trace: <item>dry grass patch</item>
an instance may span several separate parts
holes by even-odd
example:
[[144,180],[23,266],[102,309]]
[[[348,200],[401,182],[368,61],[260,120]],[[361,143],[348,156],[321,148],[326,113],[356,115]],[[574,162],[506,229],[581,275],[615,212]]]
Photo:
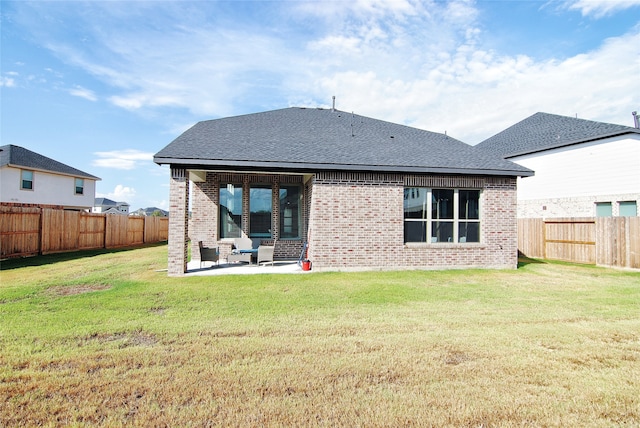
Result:
[[50,287],[46,290],[48,294],[59,296],[68,296],[99,291],[107,290],[111,288],[111,285],[105,284],[80,284],[76,285],[59,285]]
[[[366,426],[475,427],[548,426],[615,427],[640,425],[640,318],[640,274],[562,264],[531,264],[518,271],[408,272],[171,279],[139,268],[157,269],[155,261],[167,256],[154,249],[135,251],[134,268],[120,263],[118,272],[103,271],[108,259],[93,260],[95,271],[82,276],[75,265],[55,267],[50,276],[12,287],[0,286],[0,348],[0,426]],[[63,284],[112,284],[100,293],[82,293],[65,298],[43,291]]]

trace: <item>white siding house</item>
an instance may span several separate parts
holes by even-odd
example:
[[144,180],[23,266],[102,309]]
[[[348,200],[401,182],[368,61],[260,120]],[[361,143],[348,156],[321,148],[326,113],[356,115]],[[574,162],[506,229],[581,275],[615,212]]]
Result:
[[92,210],[93,213],[118,214],[125,215],[129,215],[129,211],[130,205],[125,202],[117,202],[106,198],[100,197],[102,198],[96,198]]
[[477,145],[536,172],[534,177],[518,178],[518,217],[525,218],[592,217],[599,216],[637,216],[640,203],[640,129],[543,113],[538,113]]
[[94,202],[97,177],[49,158],[15,145],[0,146],[0,203],[11,203],[61,206],[66,209],[83,210],[90,210]]

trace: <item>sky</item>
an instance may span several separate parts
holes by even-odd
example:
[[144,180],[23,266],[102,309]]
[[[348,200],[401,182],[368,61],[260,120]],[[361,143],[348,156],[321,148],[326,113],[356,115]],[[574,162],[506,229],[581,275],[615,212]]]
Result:
[[169,208],[169,169],[153,164],[153,155],[198,121],[296,106],[331,108],[333,95],[338,110],[447,134],[472,146],[539,111],[633,127],[632,111],[640,110],[640,0],[494,1],[371,0],[137,1],[0,1],[1,60],[0,81],[0,145],[11,144],[21,146],[101,178],[96,187],[96,196],[129,203],[132,210],[149,207]]

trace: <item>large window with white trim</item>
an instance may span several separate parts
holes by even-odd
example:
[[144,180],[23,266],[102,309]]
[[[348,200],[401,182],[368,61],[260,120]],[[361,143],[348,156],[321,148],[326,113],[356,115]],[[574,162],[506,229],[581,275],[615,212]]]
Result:
[[404,242],[449,243],[457,243],[480,242],[480,190],[474,189],[435,189],[414,187],[404,188]]

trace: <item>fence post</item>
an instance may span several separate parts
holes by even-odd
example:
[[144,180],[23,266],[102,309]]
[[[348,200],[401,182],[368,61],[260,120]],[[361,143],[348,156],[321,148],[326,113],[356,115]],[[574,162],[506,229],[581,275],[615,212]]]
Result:
[[546,231],[547,227],[546,222],[543,218],[542,223],[542,253],[543,259],[547,259],[547,249],[546,251],[547,243],[547,235]]

